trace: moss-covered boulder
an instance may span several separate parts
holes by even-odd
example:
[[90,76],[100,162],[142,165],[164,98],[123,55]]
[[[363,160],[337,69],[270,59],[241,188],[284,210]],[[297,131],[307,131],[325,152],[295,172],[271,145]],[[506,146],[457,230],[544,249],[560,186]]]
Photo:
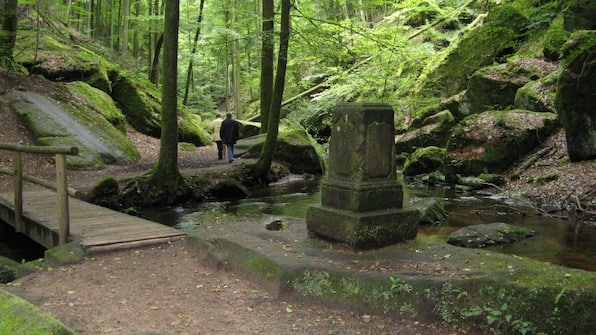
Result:
[[187,110],[183,109],[179,112],[178,123],[178,137],[180,142],[185,142],[194,144],[196,146],[202,146],[210,144],[212,141],[210,136],[208,132],[203,128],[201,128],[202,120],[200,115],[189,113]]
[[123,200],[119,193],[120,191],[118,181],[114,178],[109,176],[103,178],[95,184],[89,194],[88,201],[97,205],[117,210],[122,208]]
[[106,93],[92,86],[85,82],[79,81],[73,81],[65,84],[70,94],[71,103],[78,106],[84,105],[86,109],[92,111],[101,115],[111,124],[120,131],[124,133],[126,132],[126,117],[116,105],[110,96]]
[[565,67],[559,79],[556,100],[556,104],[560,120],[564,127],[566,132],[567,146],[570,159],[576,161],[596,158],[596,96],[593,92],[596,92],[596,33],[592,33],[591,38],[576,48],[574,55]]
[[[278,136],[275,149],[274,160],[286,164],[292,173],[300,173],[321,174],[324,170],[324,163],[317,144],[315,140],[302,129],[294,129],[287,131],[281,131]],[[236,152],[240,157],[249,158],[257,158],[260,154],[266,135],[262,134],[240,140],[235,147]]]
[[513,107],[517,109],[527,110],[535,112],[545,112],[556,113],[555,104],[555,100],[557,88],[558,72],[552,74],[534,81],[531,81],[516,91]]
[[228,178],[220,181],[214,185],[209,189],[209,192],[213,197],[226,199],[227,198],[240,198],[248,196],[250,192],[240,181],[232,178]]
[[468,226],[460,229],[450,234],[447,243],[458,246],[470,248],[475,248],[501,244],[507,244],[515,242],[534,236],[536,232],[528,228],[508,224],[500,222],[494,222],[496,223],[483,224]]
[[483,112],[489,110],[501,110],[509,108],[513,105],[515,100],[517,91],[531,81],[545,76],[557,70],[558,68],[556,63],[552,63],[537,59],[526,59],[520,58],[507,63],[484,68],[479,70],[472,75],[468,84],[467,89],[461,101],[459,112],[455,117],[461,119],[469,115]]
[[62,41],[58,39],[61,37],[56,34],[44,34],[38,38],[37,37],[34,30],[21,30],[18,35],[19,51],[15,59],[29,69],[30,74],[39,74],[50,80],[66,82],[73,81],[83,81],[109,94],[112,90],[111,81],[109,77],[110,72],[116,67],[103,57],[92,51],[80,45],[74,46],[68,45],[73,41]]
[[565,21],[564,25],[566,29],[570,31],[575,30],[592,30],[596,29],[596,2],[589,0],[569,0],[565,2],[567,6],[563,12],[564,14]]
[[457,180],[457,175],[472,176],[477,176],[482,173],[499,173],[505,171],[510,165],[532,150],[546,137],[560,126],[556,114],[548,113],[539,113],[520,110],[513,110],[509,111],[490,111],[470,116],[463,120],[458,126],[453,128],[445,156],[445,173],[449,181]]
[[6,257],[0,256],[0,284],[10,282],[17,278],[19,263]]
[[416,197],[409,200],[405,206],[411,208],[418,210],[420,214],[419,224],[424,225],[422,224],[430,225],[437,224],[443,222],[448,216],[448,215],[444,208],[444,203],[441,199],[426,197],[422,198]]
[[64,265],[80,263],[86,257],[86,253],[78,242],[69,242],[57,246],[51,249],[46,250],[44,254],[44,258],[46,262],[53,266],[60,266]]
[[76,335],[76,332],[44,313],[32,304],[21,298],[4,290],[0,290],[0,334],[25,334],[48,335]]
[[395,152],[400,153],[404,152],[411,153],[420,148],[432,146],[444,147],[448,141],[451,127],[455,125],[455,121],[453,116],[450,111],[446,110],[428,116],[427,114],[421,121],[416,120],[415,124],[420,124],[420,128],[411,129],[406,132],[395,135]]
[[[118,103],[126,117],[127,121],[137,130],[145,134],[155,137],[160,137],[161,133],[161,102],[160,93],[153,84],[145,80],[139,79],[129,73],[119,72],[113,80],[113,87],[112,98]],[[209,134],[199,126],[202,124],[201,117],[197,114],[191,114],[185,109],[179,108],[178,115],[179,141],[184,142],[192,143],[198,146],[206,145],[212,143]]]
[[145,134],[156,137],[160,137],[160,112],[161,108],[160,103],[159,93],[155,87],[149,82],[137,79],[131,74],[123,72],[119,72],[117,76],[113,79],[113,91],[111,95],[112,99],[119,105],[125,115],[128,122],[137,130]]
[[410,155],[404,164],[403,174],[407,176],[413,176],[431,172],[437,170],[442,170],[445,152],[445,149],[433,146],[417,149],[412,155]]
[[[429,95],[447,97],[452,96],[465,89],[469,78],[475,70],[491,64],[500,57],[503,57],[514,52],[515,48],[525,33],[529,23],[525,14],[513,6],[509,5],[502,5],[493,8],[484,19],[484,23],[471,26],[461,39],[454,41],[447,49],[443,59],[433,63],[424,72],[419,91],[424,92],[433,92]],[[479,45],[484,46],[479,49]]]
[[404,24],[414,27],[418,27],[424,25],[428,22],[433,22],[437,18],[441,16],[441,8],[437,4],[430,2],[423,1],[418,4],[420,5],[410,8],[405,14],[405,20]]
[[67,93],[55,99],[31,92],[24,93],[21,99],[13,102],[12,106],[20,116],[40,145],[73,146],[79,148],[79,154],[75,156],[67,156],[67,167],[73,169],[94,169],[101,168],[105,163],[118,164],[125,164],[134,161],[139,155],[133,143],[120,131],[113,126],[101,115],[95,112],[99,107],[93,105],[79,90],[71,96]]

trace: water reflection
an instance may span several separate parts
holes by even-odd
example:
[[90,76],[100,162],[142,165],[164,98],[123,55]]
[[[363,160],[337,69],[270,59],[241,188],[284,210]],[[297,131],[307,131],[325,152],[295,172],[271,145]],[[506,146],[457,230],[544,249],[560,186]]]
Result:
[[[404,193],[404,203],[415,201],[417,197],[435,197],[441,199],[450,217],[441,225],[421,226],[417,238],[426,241],[445,242],[450,233],[465,226],[484,223],[501,222],[528,227],[538,233],[532,238],[509,245],[489,247],[491,250],[549,262],[570,267],[596,271],[596,228],[588,226],[575,227],[567,221],[537,215],[529,208],[524,207],[522,202],[491,195],[483,196],[473,196],[469,194],[457,193],[447,188],[425,187],[423,188],[407,188]],[[290,216],[304,218],[309,205],[320,203],[320,183],[316,181],[295,180],[291,182],[273,185],[269,188],[253,192],[250,198],[245,199],[202,203],[190,203],[180,207],[153,209],[147,209],[142,214],[149,219],[185,230],[191,230],[202,223],[224,221],[230,216],[237,217],[258,217],[264,214],[271,215]]]

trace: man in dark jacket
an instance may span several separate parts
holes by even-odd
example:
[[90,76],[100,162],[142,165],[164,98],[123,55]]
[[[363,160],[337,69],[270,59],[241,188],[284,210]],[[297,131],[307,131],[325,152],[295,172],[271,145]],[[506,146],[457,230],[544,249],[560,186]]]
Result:
[[228,159],[229,163],[232,163],[234,159],[233,148],[239,136],[239,125],[237,121],[232,118],[232,113],[226,113],[226,119],[221,123],[220,134],[221,139],[223,143],[227,148]]

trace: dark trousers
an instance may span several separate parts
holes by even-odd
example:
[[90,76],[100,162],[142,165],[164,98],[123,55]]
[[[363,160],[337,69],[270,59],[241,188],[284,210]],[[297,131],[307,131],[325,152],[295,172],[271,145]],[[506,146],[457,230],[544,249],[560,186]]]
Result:
[[223,159],[224,153],[224,146],[222,141],[215,141],[217,146],[218,155],[218,159]]

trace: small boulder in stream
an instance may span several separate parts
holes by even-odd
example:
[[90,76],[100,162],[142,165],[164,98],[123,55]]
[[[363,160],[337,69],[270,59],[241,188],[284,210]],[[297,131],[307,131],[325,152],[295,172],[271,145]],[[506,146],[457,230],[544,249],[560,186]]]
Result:
[[494,222],[494,223],[474,225],[462,228],[450,234],[447,243],[450,244],[470,248],[477,248],[500,244],[507,244],[519,241],[531,237],[535,235],[535,231],[527,228],[499,222]]

